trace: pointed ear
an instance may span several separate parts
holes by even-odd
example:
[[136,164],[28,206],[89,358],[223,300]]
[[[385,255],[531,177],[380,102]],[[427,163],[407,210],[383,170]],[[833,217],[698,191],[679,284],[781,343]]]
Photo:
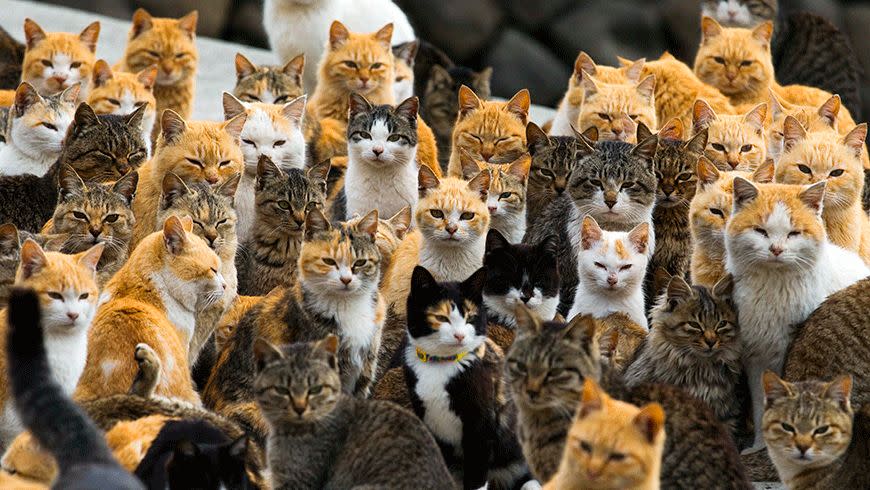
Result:
[[241,173],[235,173],[226,179],[227,180],[214,191],[219,195],[221,195],[230,199],[234,199],[241,177]]
[[691,138],[684,146],[687,151],[698,155],[702,155],[707,144],[708,138],[708,130],[705,128],[700,131]]
[[132,24],[130,38],[134,39],[144,32],[151,29],[153,26],[152,16],[143,8],[139,8],[134,13],[132,19]]
[[257,373],[262,372],[265,367],[272,363],[280,360],[284,358],[283,352],[262,338],[258,337],[254,339],[253,350]]
[[769,48],[772,37],[774,27],[772,21],[768,20],[768,21],[763,22],[754,28],[752,32],[752,37],[762,45]]
[[747,180],[741,177],[735,177],[733,183],[733,212],[736,212],[743,208],[757,198],[759,192],[757,187]]
[[597,85],[590,74],[584,71],[582,71],[581,85],[584,91],[584,98],[588,98],[596,94],[599,90]]
[[527,146],[529,154],[533,156],[541,149],[550,145],[550,140],[546,133],[536,124],[530,121],[526,126],[526,130]]
[[646,58],[642,58],[638,60],[633,62],[628,65],[622,68],[623,73],[629,81],[634,82],[639,80],[646,62]]
[[34,87],[26,82],[22,82],[17,87],[14,98],[14,113],[13,117],[21,117],[29,107],[43,100]]
[[465,180],[470,180],[478,174],[483,169],[487,168],[485,164],[481,165],[477,161],[465,148],[459,147],[459,158],[461,167],[462,177]]
[[148,107],[148,103],[146,102],[138,106],[133,112],[126,116],[125,121],[126,125],[134,130],[141,131],[145,112]]
[[733,276],[729,273],[727,273],[716,282],[712,288],[712,292],[714,296],[720,299],[730,299],[733,291],[734,283]]
[[596,126],[591,126],[581,133],[579,132],[572,126],[572,131],[575,137],[580,144],[579,153],[583,156],[589,155],[595,151],[594,145],[598,140],[599,134]]
[[603,236],[603,232],[595,219],[590,215],[588,215],[583,218],[580,235],[581,235],[581,246],[583,250],[590,250],[597,242],[601,240]]
[[779,98],[773,90],[769,88],[768,90],[770,111],[772,120],[776,120],[785,110],[784,103]]
[[659,434],[664,430],[665,413],[662,407],[659,403],[650,403],[642,408],[640,412],[634,417],[633,422],[634,425],[646,439],[650,444],[654,443]]
[[755,107],[748,113],[744,116],[743,121],[747,124],[755,128],[757,134],[761,134],[764,130],[764,125],[767,115],[767,103],[761,103]]
[[750,181],[757,183],[772,183],[774,179],[775,165],[773,158],[767,158],[750,176]]
[[826,123],[826,124],[832,128],[836,128],[838,115],[841,107],[841,100],[840,96],[835,94],[819,107],[818,114]]
[[235,68],[238,81],[243,78],[251,75],[257,71],[257,66],[252,63],[249,59],[240,53],[236,53],[234,63],[235,61]]
[[524,184],[528,177],[531,164],[531,158],[527,155],[523,155],[510,164],[506,173],[521,180]]
[[24,22],[24,28],[26,44],[27,49],[31,49],[47,37],[44,31],[36,22],[29,18],[26,18]]
[[593,60],[585,51],[581,51],[575,60],[573,68],[573,75],[578,82],[582,79],[583,73],[584,71],[593,76],[597,73],[597,66]]
[[100,87],[113,78],[113,74],[110,66],[104,59],[98,59],[93,66],[93,88]]
[[485,247],[485,254],[487,255],[497,250],[509,247],[510,243],[499,231],[493,228],[490,228],[487,233]]
[[515,318],[518,329],[522,332],[533,334],[537,334],[541,332],[543,327],[543,323],[541,318],[524,304],[522,303],[517,303],[515,309]]
[[305,240],[309,240],[313,237],[315,233],[326,232],[332,229],[332,227],[329,221],[320,209],[316,208],[307,213],[304,225],[304,236]]
[[303,84],[302,78],[304,73],[305,59],[305,54],[300,54],[289,61],[283,66],[282,70],[284,74],[292,78],[297,86],[302,86]]
[[305,110],[307,102],[307,95],[304,94],[284,104],[281,110],[284,117],[293,124],[298,127],[301,127],[305,113]]
[[404,63],[413,68],[419,47],[419,40],[412,40],[414,41],[405,42],[393,47],[392,49],[394,56],[402,60]]
[[843,139],[843,144],[852,151],[856,158],[860,158],[863,151],[868,130],[867,123],[861,123],[851,130]]
[[418,265],[413,268],[411,283],[411,291],[420,291],[435,290],[439,288],[439,286],[437,282],[430,272],[424,267]]
[[530,94],[527,89],[523,89],[518,92],[510,99],[505,107],[507,111],[515,116],[524,124],[526,124],[530,107]]
[[136,190],[138,185],[139,175],[137,171],[131,170],[113,185],[112,191],[124,197],[128,205],[132,205]]
[[395,108],[393,112],[411,122],[416,126],[419,104],[419,100],[416,96],[412,96],[403,101]]
[[161,116],[161,133],[165,144],[173,143],[186,129],[186,123],[182,117],[171,109],[165,109]]
[[60,97],[62,101],[66,103],[73,104],[76,102],[78,97],[81,90],[81,82],[77,82],[66,89],[62,92]]
[[649,102],[652,101],[655,93],[656,81],[655,75],[648,75],[636,85],[636,89],[639,95],[645,99]]
[[642,254],[646,253],[647,247],[649,241],[650,229],[649,223],[643,222],[634,227],[628,234],[628,239],[638,253]]
[[349,111],[349,118],[351,119],[361,113],[366,113],[372,111],[372,106],[365,97],[355,92],[354,92],[349,95],[348,103]]
[[802,191],[799,196],[802,202],[819,215],[821,215],[826,186],[826,182],[824,180],[811,185]]
[[679,275],[671,277],[670,281],[668,282],[666,291],[668,303],[672,309],[678,302],[690,299],[694,296],[694,292],[690,285]]
[[339,20],[334,20],[330,26],[329,35],[329,44],[331,50],[335,50],[344,44],[349,38],[350,34],[347,28]]
[[580,403],[578,407],[577,418],[581,419],[596,411],[602,410],[607,396],[597,383],[592,377],[586,377],[584,381],[582,394]]
[[59,199],[62,202],[73,196],[78,196],[82,195],[86,187],[85,184],[76,171],[69,164],[63,164],[60,172],[58,181],[59,187],[58,191]]
[[824,394],[825,397],[836,402],[844,412],[851,412],[850,398],[853,381],[851,375],[841,375],[836,378],[827,385]]
[[93,110],[86,102],[82,102],[77,108],[74,117],[73,125],[75,133],[78,134],[85,128],[102,125],[102,123]]
[[702,39],[702,43],[703,43],[718,36],[723,32],[723,28],[721,26],[717,21],[710,17],[706,16],[702,16],[701,23]]
[[137,73],[137,79],[144,87],[147,91],[152,91],[156,81],[158,70],[157,65],[153,65],[144,69]]
[[326,188],[326,183],[331,167],[331,160],[325,160],[311,167],[306,171],[306,176],[311,180],[321,184],[322,190],[325,194]]
[[[668,140],[675,140],[682,141],[683,139],[684,126],[679,118],[672,118],[660,129],[658,135],[659,139]],[[639,123],[638,128],[638,132],[639,134],[641,125]],[[638,134],[638,141],[642,140]]]
[[198,10],[193,10],[178,20],[178,27],[186,33],[191,40],[195,37],[197,25],[198,17]]
[[453,80],[447,69],[442,66],[438,64],[433,64],[430,70],[430,79],[428,83],[434,87],[443,86],[450,86],[453,82]]
[[229,120],[237,116],[246,112],[246,109],[243,102],[241,101],[232,94],[228,92],[223,92],[222,97],[222,102],[224,117],[225,120]]
[[183,223],[178,217],[173,215],[168,218],[163,225],[164,244],[168,252],[173,255],[178,255],[183,251],[187,241],[186,231]]
[[261,155],[258,160],[257,167],[257,183],[258,181],[257,189],[260,190],[262,181],[280,178],[283,176],[283,172],[278,167],[267,155]]
[[698,186],[702,189],[711,184],[715,183],[719,179],[720,175],[719,171],[715,165],[703,155],[698,160],[696,167],[696,174],[698,181]]
[[764,405],[767,407],[780,398],[794,396],[793,385],[783,380],[772,371],[766,370],[762,376],[762,385],[765,397]]
[[90,24],[79,34],[79,38],[82,43],[86,45],[91,52],[95,54],[100,31],[100,24],[98,20]]
[[19,265],[16,282],[19,282],[30,278],[41,271],[47,265],[48,259],[40,245],[29,237],[21,246]]
[[249,443],[250,439],[246,435],[242,435],[233,441],[227,449],[228,454],[232,457],[238,460],[243,460],[248,452],[249,450]]
[[468,182],[468,189],[479,194],[481,200],[485,202],[487,198],[491,179],[491,175],[489,169],[484,169]]
[[439,180],[431,169],[426,165],[420,165],[418,172],[418,189],[419,197],[421,198],[425,197],[430,190],[438,188],[440,184]]
[[386,49],[392,51],[392,39],[394,28],[393,23],[388,23],[380,29],[375,33],[374,38]]
[[375,241],[379,223],[378,212],[376,209],[371,211],[367,214],[357,223],[356,228],[358,230],[368,234],[370,238]]
[[459,106],[460,106],[459,113],[459,117],[463,118],[471,112],[481,108],[483,104],[481,100],[477,96],[470,88],[464,85],[461,85],[458,92]]
[[692,113],[693,117],[693,129],[696,133],[707,127],[711,122],[716,120],[717,117],[715,113],[708,103],[702,99],[697,99],[694,104]]
[[541,254],[540,258],[545,259],[553,258],[551,259],[554,260],[558,254],[559,243],[559,239],[558,235],[552,234],[545,237],[541,242],[536,245]]
[[85,251],[75,255],[78,264],[88,269],[96,275],[98,263],[105,249],[105,243],[99,243]]
[[478,303],[482,302],[482,293],[486,282],[487,274],[487,270],[485,266],[478,269],[464,281],[460,285],[460,290],[463,296],[464,297]]
[[410,206],[405,206],[392,217],[388,221],[393,227],[396,238],[400,240],[403,239],[409,229],[412,218],[412,210]]
[[334,356],[336,355],[338,350],[340,341],[339,337],[334,334],[328,334],[325,338],[321,340],[316,343],[316,348],[319,348]]
[[639,140],[639,142],[632,151],[633,154],[650,162],[653,160],[657,149],[658,139],[656,136],[650,136],[643,140]]
[[237,115],[231,119],[224,122],[222,126],[225,132],[230,135],[237,145],[240,141],[241,133],[247,118],[247,113]]

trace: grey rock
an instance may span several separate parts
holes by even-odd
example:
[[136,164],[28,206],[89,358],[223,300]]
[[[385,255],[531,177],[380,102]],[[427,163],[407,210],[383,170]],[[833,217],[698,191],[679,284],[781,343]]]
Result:
[[492,40],[504,17],[502,10],[494,0],[403,0],[396,2],[408,14],[419,36],[444,50],[456,62],[463,63],[479,53]]
[[532,103],[552,106],[558,103],[564,92],[571,70],[542,44],[526,34],[514,29],[506,29],[494,44],[492,49],[484,58],[484,65],[493,66],[493,77],[491,83],[493,94],[502,97],[509,97],[522,88],[530,88]]
[[505,7],[511,16],[514,22],[523,26],[533,29],[537,28],[549,20],[555,18],[559,12],[565,10],[576,1],[570,0],[540,0],[536,1],[522,0],[504,0]]

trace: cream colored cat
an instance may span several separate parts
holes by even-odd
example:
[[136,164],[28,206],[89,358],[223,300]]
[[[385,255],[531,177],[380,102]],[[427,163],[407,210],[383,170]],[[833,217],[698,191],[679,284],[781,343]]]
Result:
[[598,82],[585,72],[582,79],[584,91],[584,99],[579,117],[579,131],[585,131],[591,127],[597,127],[600,140],[613,140],[637,143],[634,128],[639,123],[643,123],[649,128],[658,128],[655,104],[655,94],[656,80],[655,76],[647,76],[636,84],[611,84]]

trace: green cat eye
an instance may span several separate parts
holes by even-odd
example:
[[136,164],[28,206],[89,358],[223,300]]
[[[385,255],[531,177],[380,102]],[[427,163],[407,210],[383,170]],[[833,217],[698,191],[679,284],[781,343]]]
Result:
[[290,204],[288,201],[284,200],[277,202],[278,207],[284,210],[289,210],[290,208]]
[[504,192],[500,194],[499,198],[502,199],[506,199],[510,197],[512,193],[510,192]]
[[317,386],[312,387],[309,389],[309,393],[312,395],[316,395],[322,392],[323,387],[321,385],[317,385]]
[[782,424],[781,422],[782,429],[786,431],[791,433],[795,433],[795,428],[791,425],[787,423],[783,422]]
[[441,210],[433,209],[431,210],[430,211],[430,215],[434,218],[438,219],[442,219],[444,218],[444,214]]
[[476,213],[470,212],[465,212],[460,215],[460,219],[463,220],[470,220],[474,218],[475,214]]
[[396,142],[402,139],[401,135],[395,134],[391,134],[387,139],[387,141],[392,142]]
[[326,264],[330,266],[334,266],[336,265],[336,261],[330,258],[326,258],[326,257],[321,260]]
[[382,63],[378,62],[374,63],[370,66],[370,69],[378,69],[382,67],[383,65]]

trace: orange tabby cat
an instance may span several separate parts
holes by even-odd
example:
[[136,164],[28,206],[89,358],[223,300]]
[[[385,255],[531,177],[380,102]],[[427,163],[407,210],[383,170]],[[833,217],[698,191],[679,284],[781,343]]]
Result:
[[88,103],[97,115],[106,114],[128,115],[141,105],[146,105],[142,121],[142,129],[143,137],[146,141],[146,147],[150,149],[151,145],[151,136],[156,118],[156,100],[153,94],[153,90],[157,75],[157,66],[152,66],[135,74],[120,72],[114,73],[109,65],[103,60],[98,60],[94,66],[93,83],[87,98]]
[[199,403],[199,397],[192,385],[188,360],[188,346],[194,327],[196,310],[220,299],[227,286],[220,272],[220,259],[202,239],[192,233],[192,221],[172,216],[166,220],[162,230],[151,234],[135,249],[127,263],[105,287],[112,298],[99,308],[89,333],[87,362],[75,394],[76,399],[84,401],[127,392],[138,369],[137,361],[129,355],[139,343],[146,343],[153,347],[160,359],[163,369],[154,394]]
[[245,162],[239,145],[241,132],[247,116],[243,113],[225,122],[209,122],[187,121],[171,110],[162,112],[162,131],[157,143],[154,157],[139,168],[139,184],[133,206],[136,222],[131,243],[131,249],[153,230],[164,177],[169,172],[173,172],[186,183],[206,182],[212,186],[219,186],[235,175],[241,173]]
[[767,147],[765,139],[765,130],[764,123],[767,113],[767,105],[763,103],[758,105],[746,114],[730,115],[717,115],[710,106],[703,99],[695,102],[693,113],[693,129],[696,134],[705,128],[709,131],[705,155],[718,167],[723,170],[739,170],[750,171],[755,169],[765,160]]
[[70,33],[46,33],[37,23],[30,19],[26,19],[24,25],[26,48],[22,64],[22,74],[21,81],[31,83],[41,95],[50,95],[64,90],[77,83],[82,83],[79,102],[86,99],[92,69],[95,62],[95,52],[100,30],[100,22],[92,22],[78,35]]
[[636,143],[635,125],[641,122],[650,128],[658,128],[654,97],[656,82],[655,76],[647,76],[636,84],[611,84],[599,82],[584,73],[582,81],[584,92],[584,100],[579,117],[578,130],[584,131],[592,127],[598,128],[599,140],[615,140]]

